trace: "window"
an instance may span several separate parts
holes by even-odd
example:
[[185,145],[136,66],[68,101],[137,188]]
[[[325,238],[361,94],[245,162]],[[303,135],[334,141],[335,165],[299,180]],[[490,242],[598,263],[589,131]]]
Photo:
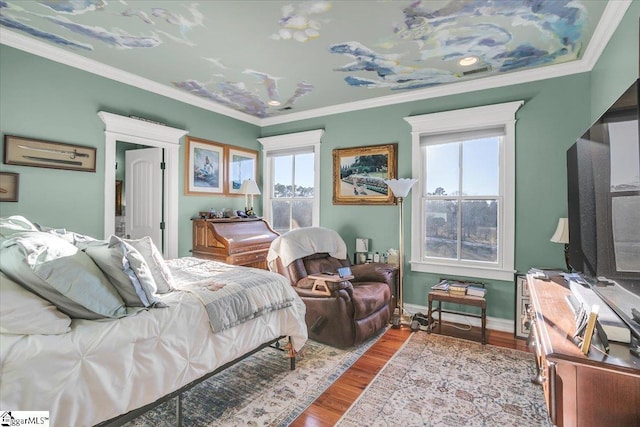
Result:
[[404,118],[412,127],[413,174],[419,180],[412,194],[412,235],[411,260],[412,270],[442,274],[449,274],[512,281],[514,272],[515,170],[515,113],[523,102],[510,103]]
[[608,137],[610,148],[610,189],[609,193],[611,210],[611,232],[606,234],[613,236],[613,260],[609,265],[607,273],[617,276],[640,271],[640,251],[638,243],[640,239],[640,229],[637,225],[640,208],[640,164],[638,160],[640,156],[640,145],[638,139],[638,120],[625,120],[621,117],[620,121],[612,121],[607,123]]
[[264,215],[277,233],[283,233],[295,228],[315,226],[319,226],[319,157],[320,139],[324,131],[318,130],[305,132],[262,138],[257,139],[263,146]]

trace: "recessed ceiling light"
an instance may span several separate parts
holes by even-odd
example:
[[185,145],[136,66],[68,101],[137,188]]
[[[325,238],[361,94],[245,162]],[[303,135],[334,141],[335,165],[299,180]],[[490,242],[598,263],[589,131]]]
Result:
[[279,101],[275,100],[270,100],[269,102],[268,100],[268,105],[273,106],[278,106],[282,104]]
[[470,66],[476,64],[479,60],[479,58],[475,56],[470,56],[460,59],[458,62],[460,66]]

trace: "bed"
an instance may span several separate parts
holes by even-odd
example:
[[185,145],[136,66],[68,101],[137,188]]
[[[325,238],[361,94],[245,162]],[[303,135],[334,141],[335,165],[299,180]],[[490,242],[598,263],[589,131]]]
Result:
[[[24,243],[10,245],[18,239],[51,239],[42,231],[7,233],[0,220],[0,277],[2,282],[0,304],[0,407],[4,410],[45,410],[50,412],[51,426],[118,425],[169,397],[178,396],[180,392],[221,369],[270,343],[289,344],[293,353],[301,348],[308,338],[304,320],[305,308],[285,278],[271,272],[188,257],[161,262],[165,277],[171,277],[170,290],[160,293],[161,284],[154,294],[146,294],[149,306],[124,305],[125,315],[120,307],[107,306],[114,316],[93,319],[72,317],[74,311],[40,289],[36,292],[16,274],[16,245],[24,253]],[[54,237],[65,239],[86,254],[91,244],[113,254],[112,242],[87,240],[85,236],[66,233]],[[114,283],[106,267],[99,268]],[[84,286],[74,274],[75,287]],[[143,298],[146,289],[135,288]],[[100,256],[92,259],[98,265]],[[225,312],[221,318],[215,312]]]

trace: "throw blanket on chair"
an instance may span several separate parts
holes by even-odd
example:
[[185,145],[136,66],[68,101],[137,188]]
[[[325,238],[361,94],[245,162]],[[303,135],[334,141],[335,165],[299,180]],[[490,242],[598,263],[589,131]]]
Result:
[[271,244],[267,257],[267,262],[270,270],[275,272],[275,260],[279,257],[285,267],[297,259],[317,253],[328,253],[333,257],[339,259],[347,259],[347,253],[346,244],[337,232],[330,229],[319,227],[307,227],[290,231],[276,238]]
[[233,266],[222,263],[201,260],[196,258],[188,257],[167,261],[172,273],[178,289],[195,294],[205,307],[214,333],[219,332],[260,316],[268,312],[292,306],[296,296],[289,283],[283,276],[264,270],[238,266]]

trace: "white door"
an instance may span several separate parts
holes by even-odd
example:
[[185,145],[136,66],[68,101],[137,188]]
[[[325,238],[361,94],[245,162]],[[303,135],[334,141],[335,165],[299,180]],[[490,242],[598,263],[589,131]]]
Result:
[[146,149],[128,150],[125,154],[126,163],[125,186],[125,198],[126,204],[125,219],[126,223],[125,227],[126,233],[132,239],[138,239],[149,235],[157,248],[163,252],[161,223],[162,219],[162,204],[163,172],[161,168],[162,158],[162,148],[148,148]]

